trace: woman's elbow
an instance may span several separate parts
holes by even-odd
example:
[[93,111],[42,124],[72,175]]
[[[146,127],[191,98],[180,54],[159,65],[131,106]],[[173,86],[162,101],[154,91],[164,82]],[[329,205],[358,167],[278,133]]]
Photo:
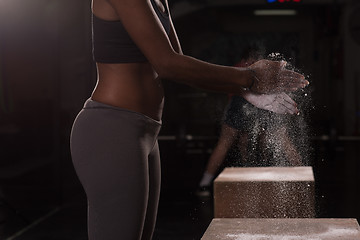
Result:
[[179,54],[175,53],[173,53],[170,55],[165,57],[161,57],[159,61],[155,64],[154,63],[154,68],[160,78],[165,79],[173,79],[176,75],[176,69],[178,69],[178,63]]

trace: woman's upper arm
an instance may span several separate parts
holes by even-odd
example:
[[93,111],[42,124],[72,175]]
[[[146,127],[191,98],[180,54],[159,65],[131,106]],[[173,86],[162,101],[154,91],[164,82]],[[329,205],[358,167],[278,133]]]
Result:
[[108,0],[118,15],[124,27],[135,43],[140,49],[159,74],[164,71],[164,67],[170,57],[176,54],[171,44],[170,40],[162,26],[161,23],[153,9],[150,0]]

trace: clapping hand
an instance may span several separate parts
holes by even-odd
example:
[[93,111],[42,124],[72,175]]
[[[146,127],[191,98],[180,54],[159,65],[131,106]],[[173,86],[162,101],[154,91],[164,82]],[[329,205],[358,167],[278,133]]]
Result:
[[291,70],[285,69],[286,63],[285,61],[274,61],[262,59],[254,63],[248,67],[253,73],[253,77],[254,81],[250,89],[252,91],[258,93],[272,93],[291,92],[295,91],[300,88],[303,88],[309,84],[303,75]]
[[298,114],[299,112],[297,108],[296,104],[286,93],[264,94],[260,94],[254,93],[250,91],[246,91],[243,95],[243,98],[256,107],[262,109],[270,111],[275,113],[282,114]]

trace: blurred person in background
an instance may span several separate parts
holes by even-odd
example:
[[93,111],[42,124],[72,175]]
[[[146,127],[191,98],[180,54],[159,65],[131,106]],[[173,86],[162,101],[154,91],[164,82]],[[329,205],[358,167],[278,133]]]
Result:
[[[225,110],[224,117],[219,138],[217,143],[209,159],[195,195],[207,197],[211,195],[211,190],[214,179],[220,171],[229,151],[232,147],[240,153],[241,161],[236,163],[240,166],[255,165],[259,166],[268,165],[276,165],[270,162],[273,157],[267,143],[269,135],[275,135],[283,143],[278,151],[284,153],[287,163],[283,162],[282,165],[298,166],[302,165],[301,158],[296,148],[290,139],[284,126],[279,127],[278,124],[271,124],[277,120],[274,115],[297,114],[296,103],[285,93],[277,94],[259,94],[246,90],[240,95],[229,94],[229,103]],[[247,47],[242,54],[242,60],[234,66],[237,67],[246,67],[263,58],[263,53],[256,47]]]

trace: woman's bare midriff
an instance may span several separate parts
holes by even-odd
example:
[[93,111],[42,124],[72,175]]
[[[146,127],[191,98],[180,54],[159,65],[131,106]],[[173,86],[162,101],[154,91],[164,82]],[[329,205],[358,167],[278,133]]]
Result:
[[150,64],[148,63],[131,63],[111,64],[97,63],[98,77],[97,84],[92,94],[92,99],[99,102],[141,113],[156,120],[160,120],[161,118],[164,100],[163,88],[160,80]]

